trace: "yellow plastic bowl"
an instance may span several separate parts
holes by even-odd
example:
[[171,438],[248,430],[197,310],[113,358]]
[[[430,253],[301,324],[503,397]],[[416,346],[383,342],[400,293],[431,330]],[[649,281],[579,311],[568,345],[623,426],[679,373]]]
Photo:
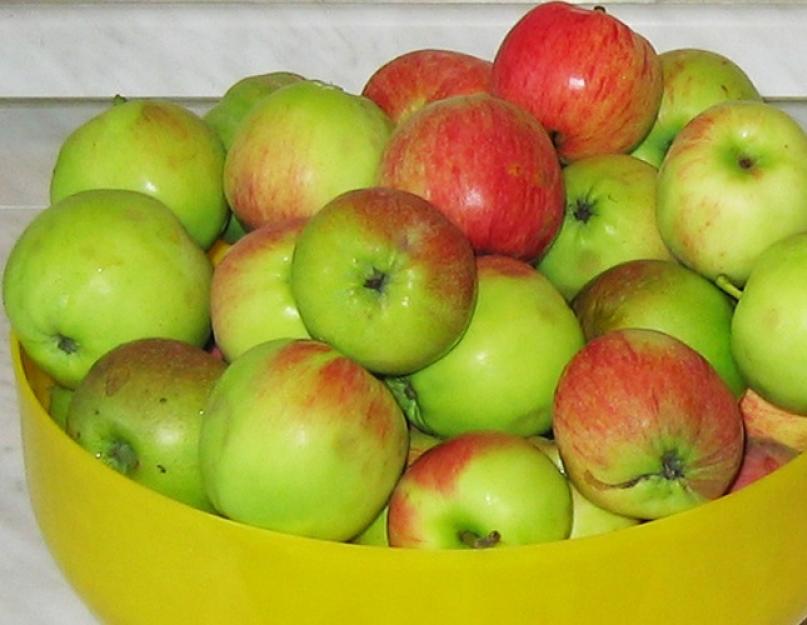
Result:
[[49,417],[43,404],[50,383],[27,359],[12,336],[12,355],[18,390],[27,477],[32,505],[46,543],[70,583],[101,621],[110,625],[336,625],[413,625],[479,624],[524,625],[797,625],[807,614],[807,454],[744,490],[688,512],[607,535],[527,547],[431,552],[340,544],[295,537],[249,527],[191,509],[141,487],[102,465],[70,440]]

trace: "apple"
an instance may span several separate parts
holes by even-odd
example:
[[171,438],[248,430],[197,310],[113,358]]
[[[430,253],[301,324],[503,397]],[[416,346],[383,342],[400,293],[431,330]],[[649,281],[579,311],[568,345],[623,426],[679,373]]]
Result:
[[564,194],[560,164],[547,134],[536,120],[514,105],[484,93],[447,98],[427,105],[397,126],[383,155],[380,170],[380,184],[412,192],[432,202],[462,230],[477,253],[507,255],[528,261],[535,260],[553,240],[562,222]]
[[259,344],[232,362],[213,388],[206,406],[199,447],[203,481],[214,508],[229,518],[258,527],[315,538],[347,541],[368,526],[384,507],[405,465],[409,435],[404,417],[385,385],[361,366],[324,343],[308,339],[279,339]]
[[644,138],[653,124],[661,102],[663,84],[661,63],[655,50],[648,40],[599,6],[591,9],[565,2],[545,2],[535,6],[510,28],[500,45],[493,60],[491,93],[515,103],[533,114],[549,132],[562,160],[566,163],[597,154],[629,152]]
[[474,548],[534,544],[568,538],[572,520],[572,504],[568,483],[548,457],[524,438],[498,432],[470,432],[445,441],[427,451],[406,470],[394,490],[390,499],[388,517],[389,542],[391,546],[427,549]]
[[760,439],[748,436],[746,440],[743,458],[740,468],[734,480],[728,490],[729,493],[735,492],[768,475],[799,455],[798,452],[778,442],[767,439]]
[[[351,541],[356,544],[379,546],[389,546],[387,527],[389,506],[385,505],[381,512],[370,525]],[[410,425],[409,430],[409,446],[406,463],[407,468],[425,452],[440,443],[441,439],[425,433]]]
[[249,230],[265,224],[310,217],[330,200],[348,190],[371,186],[376,182],[381,155],[393,127],[391,120],[376,104],[367,98],[349,93],[336,86],[313,80],[302,80],[278,89],[258,102],[236,132],[226,158],[223,176],[225,195],[236,217]]
[[50,199],[53,204],[74,193],[85,190],[111,188],[143,192],[160,200],[176,214],[194,241],[204,248],[210,247],[223,229],[228,213],[222,183],[224,148],[214,131],[197,115],[183,106],[165,100],[116,98],[113,105],[76,128],[65,140],[60,149],[53,170],[50,187]]
[[215,267],[211,284],[210,303],[212,328],[216,343],[227,361],[231,361],[258,343],[278,338],[308,338],[309,336],[301,319],[290,287],[291,263],[296,240],[306,221],[300,220],[276,225],[267,224],[249,233],[234,244]]
[[722,496],[733,480],[742,459],[744,439],[743,424],[736,398],[711,365],[693,349],[672,336],[653,330],[628,328],[609,332],[590,341],[575,356],[565,370],[558,384],[554,405],[554,435],[569,478],[587,499],[612,512],[641,519],[655,519],[682,511]]
[[55,422],[63,429],[65,428],[68,410],[75,390],[67,388],[58,384],[53,384],[50,388],[48,394],[48,412]]
[[406,191],[379,187],[348,191],[328,203],[309,219],[297,238],[291,265],[291,291],[304,324],[312,337],[329,343],[373,372],[384,374],[404,374],[428,365],[448,351],[458,340],[470,321],[476,294],[476,267],[472,248],[460,230],[427,200]]
[[[731,348],[738,366],[751,388],[767,400],[785,410],[807,415],[807,387],[803,374],[807,365],[807,327],[804,322],[807,309],[807,286],[803,280],[807,269],[807,233],[801,232],[790,236],[771,245],[757,257],[736,307],[731,326]],[[807,204],[801,206],[803,213]]]
[[807,452],[807,416],[787,411],[767,401],[752,389],[748,388],[740,399],[740,409],[743,417],[746,433],[749,438],[772,440],[799,452]]
[[661,239],[656,222],[656,189],[657,169],[630,155],[614,153],[583,158],[565,167],[563,173],[566,200],[564,219],[558,235],[536,266],[547,277],[569,301],[590,280],[606,269],[625,261],[644,258],[672,260],[672,256]]
[[658,330],[675,337],[700,353],[716,370],[738,398],[747,386],[732,355],[731,340],[731,327],[735,301],[709,280],[676,262],[650,259],[638,259],[616,265],[596,277],[579,292],[572,302],[572,307],[579,319],[586,339],[591,339],[616,329],[634,327]]
[[657,167],[661,164],[675,136],[695,116],[715,104],[729,100],[762,100],[761,96],[753,83],[744,70],[732,60],[717,52],[696,48],[680,48],[659,53],[663,78],[663,91],[660,107],[655,121],[650,131],[640,144],[632,151],[633,155]]
[[416,49],[399,55],[378,68],[370,77],[364,87],[362,94],[375,102],[397,124],[430,102],[453,96],[489,91],[492,62],[470,54],[452,50],[436,49]]
[[91,190],[73,194],[37,214],[17,240],[6,262],[3,277],[3,302],[11,327],[32,360],[64,387],[74,388],[100,356],[119,344],[139,338],[152,337],[172,338],[203,346],[210,335],[209,296],[212,267],[203,250],[192,240],[175,215],[160,201],[142,193],[123,190]]
[[[573,483],[569,482],[572,499],[572,525],[569,536],[570,539],[603,534],[640,524],[638,519],[617,514],[598,506],[583,496]],[[557,447],[554,441],[543,436],[529,437],[530,442],[547,455],[552,461],[560,472],[565,476],[565,469]]]
[[657,208],[657,221],[662,238],[675,256],[687,265],[710,279],[726,278],[739,287],[745,282],[760,253],[775,242],[791,234],[807,230],[807,135],[795,119],[772,104],[754,101],[728,101],[711,107],[695,117],[676,136],[659,170]]
[[203,510],[212,511],[202,483],[198,454],[199,436],[209,393],[227,365],[201,348],[175,339],[144,338],[117,346],[100,358],[75,390],[67,414],[66,431],[72,439],[108,466],[145,486],[183,503]]
[[386,380],[410,420],[416,427],[441,437],[449,437],[476,430],[495,430],[523,436],[545,433],[551,429],[553,394],[562,370],[584,343],[583,333],[572,310],[548,279],[525,262],[503,256],[484,256],[477,259],[478,289],[477,302],[468,328],[458,343],[441,359],[406,376],[390,377]]
[[240,79],[229,87],[221,98],[203,115],[203,119],[215,130],[226,150],[230,148],[236,131],[239,125],[259,101],[279,88],[305,79],[294,72],[276,71],[267,73],[247,76]]

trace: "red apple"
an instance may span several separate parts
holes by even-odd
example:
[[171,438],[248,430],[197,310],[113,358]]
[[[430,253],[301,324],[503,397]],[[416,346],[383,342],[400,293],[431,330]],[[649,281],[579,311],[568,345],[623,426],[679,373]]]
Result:
[[382,185],[409,191],[428,199],[461,228],[477,253],[507,255],[529,262],[536,259],[553,240],[562,223],[564,206],[564,191],[560,165],[548,135],[535,119],[515,105],[485,93],[448,98],[429,104],[396,127],[382,156],[380,179]]
[[397,56],[376,70],[368,80],[363,90],[363,95],[371,99],[396,123],[401,121],[430,102],[453,96],[489,91],[491,62],[472,55],[452,50],[432,49],[418,49]]
[[568,476],[587,499],[613,512],[644,519],[659,518],[719,497],[728,489],[739,467],[743,452],[744,432],[739,406],[731,390],[705,358],[681,341],[661,332],[644,329],[623,329],[610,332],[592,340],[576,354],[565,370],[558,384],[554,406],[554,434]]
[[730,487],[728,492],[735,492],[771,473],[797,456],[799,452],[776,441],[765,439],[749,437],[746,441],[743,459],[739,471]]
[[511,28],[500,45],[493,62],[491,92],[523,107],[537,117],[551,135],[563,161],[570,162],[590,155],[629,151],[641,141],[654,123],[663,92],[662,69],[657,53],[649,42],[627,25],[598,7],[593,10],[563,2],[547,2],[534,7]]
[[763,398],[749,387],[740,399],[740,409],[744,420],[746,432],[749,437],[762,438],[776,441],[799,452],[807,451],[807,416],[788,411],[771,403]]

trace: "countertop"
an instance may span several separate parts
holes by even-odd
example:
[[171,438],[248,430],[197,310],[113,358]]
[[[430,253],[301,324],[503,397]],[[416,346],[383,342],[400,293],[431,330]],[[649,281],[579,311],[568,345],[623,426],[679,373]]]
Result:
[[[105,106],[112,94],[172,97],[200,111],[239,77],[273,69],[286,69],[335,82],[350,90],[359,90],[373,69],[399,52],[420,47],[447,47],[491,57],[506,28],[530,6],[525,2],[469,3],[211,3],[37,3],[0,3],[0,268],[14,242],[39,209],[46,206],[49,175],[59,145],[69,131]],[[660,51],[677,47],[706,47],[727,54],[745,68],[763,92],[807,126],[807,78],[803,68],[807,6],[795,2],[770,5],[614,4],[609,9],[644,33]],[[42,543],[28,500],[24,476],[15,388],[11,371],[6,317],[0,313],[0,498],[0,621],[13,625],[91,625],[96,622],[62,577]]]

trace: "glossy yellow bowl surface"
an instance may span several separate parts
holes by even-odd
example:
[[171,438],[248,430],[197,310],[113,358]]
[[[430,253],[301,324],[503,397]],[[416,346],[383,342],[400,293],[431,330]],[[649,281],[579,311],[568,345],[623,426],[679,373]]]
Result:
[[102,465],[70,440],[47,415],[44,404],[50,382],[29,363],[12,336],[12,355],[18,390],[27,477],[32,505],[47,545],[70,583],[102,622],[111,625],[370,625],[475,625],[797,625],[807,614],[807,456],[800,457],[770,476],[737,493],[691,511],[607,535],[541,545],[477,551],[427,552],[332,543],[289,536],[249,527],[191,509],[145,489]]

